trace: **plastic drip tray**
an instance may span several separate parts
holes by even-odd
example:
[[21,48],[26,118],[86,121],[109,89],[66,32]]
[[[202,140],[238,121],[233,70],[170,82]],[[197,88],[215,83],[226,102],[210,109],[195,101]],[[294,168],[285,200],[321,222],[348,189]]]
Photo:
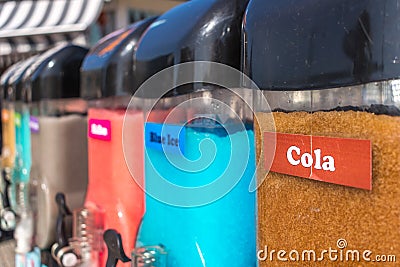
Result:
[[14,267],[15,253],[14,254],[15,245],[15,241],[13,240],[8,240],[0,243],[0,262],[2,267]]

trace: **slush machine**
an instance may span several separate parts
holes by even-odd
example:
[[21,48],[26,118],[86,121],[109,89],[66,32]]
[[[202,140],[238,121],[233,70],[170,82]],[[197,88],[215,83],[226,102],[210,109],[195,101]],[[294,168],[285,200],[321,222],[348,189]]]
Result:
[[[133,24],[126,28],[113,33],[102,39],[89,53],[84,61],[82,69],[82,87],[81,96],[89,100],[88,120],[89,184],[84,209],[76,212],[76,216],[86,213],[96,217],[95,213],[103,214],[103,225],[98,239],[102,239],[102,232],[106,229],[114,229],[120,232],[123,237],[124,247],[131,250],[134,248],[137,230],[143,214],[143,192],[136,182],[132,175],[137,179],[143,179],[143,114],[138,112],[134,115],[130,116],[132,125],[129,132],[129,139],[123,144],[122,139],[122,132],[125,113],[133,91],[132,81],[136,78],[132,67],[133,55],[137,47],[138,40],[155,18],[152,18]],[[132,146],[136,150],[128,156],[135,159],[136,172],[130,173],[125,161],[123,150],[123,145]],[[85,239],[85,230],[89,233],[95,229],[80,229],[76,224],[74,242]],[[106,255],[100,259],[100,266],[105,266]],[[85,220],[91,220],[89,215]],[[101,243],[101,248],[106,247]]]
[[1,239],[6,238],[4,239],[12,238],[12,231],[15,227],[15,215],[10,206],[10,200],[9,191],[11,180],[11,175],[12,163],[11,158],[13,157],[15,149],[15,133],[14,120],[11,121],[9,117],[11,105],[5,96],[8,89],[9,79],[18,68],[22,62],[18,62],[7,69],[1,76],[1,99],[2,113],[1,122],[2,126],[1,139],[1,178],[0,183],[1,187],[1,208],[0,212],[1,220]]
[[[255,193],[249,190],[255,169],[252,118],[251,110],[246,101],[251,101],[251,91],[239,89],[240,45],[241,21],[248,1],[229,1],[221,0],[207,1],[197,0],[183,4],[165,13],[154,22],[141,39],[136,53],[133,67],[138,73],[136,86],[140,88],[131,103],[131,108],[141,107],[144,111],[145,177],[143,186],[146,190],[145,201],[145,212],[137,238],[137,248],[131,253],[133,266],[166,266],[170,267],[203,266],[256,266],[255,253]],[[134,167],[135,159],[127,157],[128,165]],[[124,138],[130,122],[125,119]],[[124,146],[126,155],[133,146]]]
[[[307,259],[320,262],[321,266],[331,266],[341,261],[344,266],[359,266],[378,264],[381,254],[384,261],[393,261],[392,255],[400,255],[399,213],[400,169],[400,62],[398,58],[400,54],[400,10],[399,1],[275,1],[251,0],[246,15],[244,30],[244,70],[263,92],[255,98],[258,119],[256,144],[262,164],[258,171],[258,179],[265,179],[258,190],[258,224],[259,266],[280,266],[284,263],[270,253],[275,250],[302,252],[317,249]],[[291,253],[281,258],[297,266],[307,264],[301,262],[302,254]],[[257,104],[263,96],[268,101],[269,106]],[[329,247],[329,255],[322,252]],[[270,123],[273,117],[275,127]]]
[[31,121],[33,156],[34,167],[32,171],[35,175],[36,201],[36,242],[41,249],[48,249],[56,240],[56,225],[58,214],[58,209],[55,197],[58,192],[64,193],[70,207],[75,208],[82,205],[85,196],[87,184],[87,145],[86,130],[87,126],[86,111],[86,103],[79,99],[80,93],[80,67],[88,49],[70,44],[58,46],[42,54],[32,65],[25,75],[25,96],[31,104]]

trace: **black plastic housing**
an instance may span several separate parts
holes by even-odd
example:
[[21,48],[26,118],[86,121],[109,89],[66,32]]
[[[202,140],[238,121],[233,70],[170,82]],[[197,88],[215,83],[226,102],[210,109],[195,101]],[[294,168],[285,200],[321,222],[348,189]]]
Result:
[[318,1],[308,0],[284,0],[276,1],[252,0],[249,4],[244,20],[244,47],[243,70],[261,89],[270,90],[301,90],[340,87],[398,78],[400,73],[400,0],[381,0],[377,1],[357,0]]
[[[241,27],[243,15],[249,0],[194,0],[182,4],[161,15],[148,29],[140,41],[133,65],[136,74],[135,85],[136,89],[149,78],[163,69],[182,63],[196,61],[207,61],[216,62],[228,65],[239,70],[241,54]],[[203,90],[210,86],[206,84],[193,84],[185,86],[176,87],[163,96],[175,96]],[[153,87],[151,91],[142,92],[138,97],[149,98],[159,97],[163,90]]]
[[81,71],[81,96],[86,99],[95,99],[116,96],[130,96],[134,91],[132,86],[135,76],[132,68],[133,60],[133,55],[136,50],[139,39],[152,22],[157,18],[153,17],[136,23],[129,26],[125,29],[117,31],[105,37],[94,47],[91,50],[84,60]]
[[23,96],[25,100],[35,102],[46,99],[54,99],[75,98],[80,96],[80,69],[82,62],[88,51],[88,49],[83,47],[71,44],[68,44],[56,47],[42,54],[31,66],[26,72],[24,76],[24,89]]

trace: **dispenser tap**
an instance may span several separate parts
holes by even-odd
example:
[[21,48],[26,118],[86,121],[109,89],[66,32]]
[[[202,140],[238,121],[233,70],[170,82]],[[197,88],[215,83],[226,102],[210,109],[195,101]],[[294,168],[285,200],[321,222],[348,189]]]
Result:
[[58,214],[56,228],[56,234],[57,242],[52,246],[51,251],[53,257],[61,267],[71,267],[76,266],[79,262],[79,258],[75,252],[73,247],[69,246],[66,234],[65,225],[65,218],[72,215],[72,214],[66,203],[65,196],[63,193],[57,193],[55,198],[58,208]]
[[132,252],[132,267],[166,267],[167,265],[167,252],[164,246],[160,244],[161,245],[149,246],[144,246],[135,248]]
[[1,230],[6,231],[11,231],[15,229],[16,223],[16,218],[15,213],[11,210],[10,206],[9,195],[10,185],[10,181],[5,178],[5,172],[3,171],[1,179],[1,190],[0,195],[1,197],[0,202],[1,200],[0,207],[0,226]]

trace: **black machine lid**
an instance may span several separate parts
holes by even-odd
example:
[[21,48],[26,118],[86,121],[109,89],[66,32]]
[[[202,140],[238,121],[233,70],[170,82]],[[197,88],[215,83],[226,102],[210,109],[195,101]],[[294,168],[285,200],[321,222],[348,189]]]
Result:
[[2,99],[7,99],[7,92],[10,78],[20,66],[22,63],[22,61],[20,61],[10,66],[2,75],[0,81],[1,95]]
[[391,79],[400,77],[400,6],[398,0],[384,0],[374,1],[356,0],[352,1],[344,0],[331,1],[295,0],[268,1],[262,0],[251,0],[247,9],[244,21],[244,41],[245,45],[243,63],[243,70],[261,89],[270,90],[300,90],[339,87]]
[[[196,61],[207,61],[216,62],[228,65],[236,69],[240,69],[240,59],[241,49],[240,42],[242,17],[249,0],[194,0],[182,4],[174,8],[162,15],[151,25],[142,38],[139,44],[134,60],[134,67],[136,76],[135,83],[136,89],[149,78],[160,71],[171,66],[182,63]],[[166,96],[174,96],[197,91],[204,87],[191,85],[174,88]],[[139,96],[149,98],[157,97],[162,93],[156,88],[152,88],[155,89],[144,92]]]
[[39,56],[33,56],[25,60],[20,63],[18,68],[15,71],[9,78],[8,83],[8,88],[9,89],[5,90],[4,98],[9,100],[12,101],[19,101],[23,100],[22,96],[23,84],[23,78],[27,70],[38,57]]
[[25,73],[24,78],[24,89],[23,96],[26,101],[39,101],[43,99],[53,99],[74,98],[80,96],[80,68],[83,60],[88,51],[88,49],[72,44],[64,44],[49,50],[38,57],[37,59]]
[[94,47],[91,50],[84,60],[81,71],[81,95],[83,98],[90,99],[102,98],[114,96],[129,96],[134,92],[132,89],[132,82],[135,78],[132,67],[133,61],[133,55],[136,49],[137,44],[140,38],[147,28],[157,17],[152,17],[129,26],[125,29],[114,32],[104,38]]

